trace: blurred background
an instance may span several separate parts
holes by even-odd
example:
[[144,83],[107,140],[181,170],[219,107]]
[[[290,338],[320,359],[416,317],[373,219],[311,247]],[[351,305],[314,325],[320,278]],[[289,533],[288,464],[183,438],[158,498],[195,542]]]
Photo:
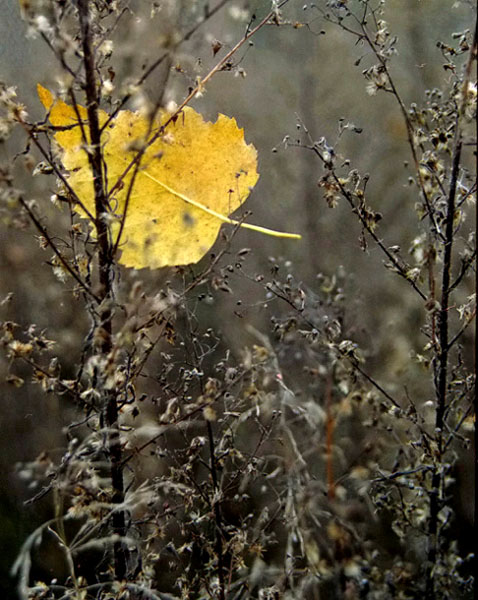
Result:
[[[270,269],[270,257],[282,258],[297,282],[313,292],[318,289],[317,275],[343,275],[347,318],[366,357],[367,369],[391,391],[407,389],[410,395],[430,394],[429,382],[410,361],[410,352],[419,352],[424,343],[420,330],[424,310],[408,287],[383,267],[383,257],[373,245],[361,251],[358,221],[344,202],[331,211],[324,200],[317,183],[322,171],[312,152],[282,143],[287,135],[292,142],[299,136],[298,121],[306,126],[314,140],[325,136],[333,145],[338,141],[340,119],[353,123],[361,134],[349,129],[342,134],[336,150],[362,173],[369,173],[368,202],[383,215],[379,233],[389,246],[398,245],[406,252],[419,232],[415,215],[416,189],[407,185],[408,173],[403,161],[410,160],[403,123],[394,97],[383,94],[368,95],[362,71],[371,64],[365,48],[338,28],[325,23],[308,3],[291,0],[283,12],[290,25],[265,27],[235,56],[233,73],[223,71],[213,78],[202,97],[194,100],[192,106],[213,121],[219,112],[236,118],[247,139],[258,149],[260,180],[244,207],[253,213],[248,220],[271,228],[302,233],[302,241],[278,240],[243,230],[234,236],[232,251],[245,247],[254,249],[248,267],[251,277]],[[0,385],[0,467],[2,473],[0,495],[0,586],[6,598],[15,598],[9,570],[24,538],[51,514],[48,500],[25,508],[24,501],[35,491],[27,488],[14,465],[48,451],[52,457],[60,456],[65,443],[62,428],[71,420],[74,409],[64,399],[41,395],[36,387],[28,384],[19,390],[2,383],[9,366],[2,357]],[[66,285],[55,279],[46,263],[49,258],[40,248],[31,225],[0,225],[0,302],[11,292],[12,298],[2,306],[1,319],[23,324],[33,323],[56,341],[65,359],[65,368],[72,367],[88,325]],[[392,60],[392,72],[404,103],[423,102],[425,88],[440,87],[447,76],[436,42],[449,40],[452,33],[472,26],[473,3],[448,1],[388,0],[384,16],[393,35],[398,35],[398,54]],[[268,1],[230,2],[189,38],[146,84],[145,95],[154,101],[166,86],[162,102],[181,101],[198,76],[204,76],[216,62],[211,46],[217,39],[227,50],[270,9]],[[120,23],[114,35],[116,82],[124,81],[140,72],[143,64],[160,55],[169,40],[188,31],[202,13],[205,2],[154,2],[139,0],[130,2],[132,13]],[[36,96],[36,83],[55,89],[61,72],[42,38],[32,36],[15,0],[0,2],[0,80],[15,86],[32,119],[42,119],[44,112]],[[254,306],[264,298],[264,290],[244,277],[234,280],[234,293],[215,300],[214,307],[199,314],[205,325],[218,326],[234,352],[254,342],[245,322],[269,336],[268,315]],[[60,228],[63,217],[47,205],[55,187],[53,176],[30,178],[18,168],[25,195],[36,200]],[[1,162],[26,145],[19,130],[8,143],[0,145]],[[140,273],[150,289],[160,288],[170,273]],[[243,319],[234,316],[238,296],[242,301]],[[163,8],[151,17],[153,5]]]

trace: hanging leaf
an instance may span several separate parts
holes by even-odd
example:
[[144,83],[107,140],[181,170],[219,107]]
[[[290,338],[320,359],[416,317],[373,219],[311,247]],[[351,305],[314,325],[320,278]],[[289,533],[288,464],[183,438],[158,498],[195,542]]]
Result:
[[[187,106],[176,119],[169,123],[162,134],[152,143],[147,142],[171,116],[163,110],[151,129],[148,119],[138,113],[124,110],[108,123],[108,113],[99,110],[99,122],[103,130],[101,140],[113,242],[117,237],[125,220],[120,242],[121,254],[119,262],[128,267],[149,268],[196,263],[205,255],[215,242],[223,222],[239,224],[228,216],[241,206],[258,180],[256,149],[245,143],[243,130],[238,128],[235,119],[220,115],[215,123],[204,121],[201,115]],[[82,106],[73,107],[56,98],[46,89],[38,84],[38,93],[52,125],[61,129],[55,133],[55,139],[60,147],[63,166],[69,173],[68,181],[82,205],[77,211],[84,216],[95,214],[93,181],[84,136],[88,139],[87,110]],[[278,232],[240,222],[241,226],[272,235],[283,237],[301,238],[297,235]],[[136,176],[132,185],[135,169],[130,167],[140,148],[145,149]]]

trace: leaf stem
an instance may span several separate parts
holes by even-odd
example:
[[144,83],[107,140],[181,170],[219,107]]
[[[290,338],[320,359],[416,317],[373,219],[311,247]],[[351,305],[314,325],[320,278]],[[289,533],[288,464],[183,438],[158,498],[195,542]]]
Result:
[[233,225],[238,226],[258,232],[271,236],[283,238],[297,239],[301,239],[301,235],[292,233],[282,232],[255,225],[234,220],[219,213],[213,210],[175,190],[151,175],[146,171],[140,171],[141,174],[147,177],[165,189],[165,190],[181,199],[187,203],[213,216],[222,221]]

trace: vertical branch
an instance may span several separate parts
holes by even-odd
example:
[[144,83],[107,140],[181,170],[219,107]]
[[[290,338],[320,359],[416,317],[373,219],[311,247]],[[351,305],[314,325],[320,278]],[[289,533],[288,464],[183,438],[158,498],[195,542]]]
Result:
[[[105,179],[103,175],[103,161],[101,147],[101,133],[98,115],[98,93],[95,74],[96,69],[90,25],[91,17],[88,0],[78,0],[78,10],[82,44],[89,132],[88,158],[93,176],[95,203],[95,223],[98,245],[100,290],[99,295],[103,305],[100,309],[101,347],[102,355],[108,355],[112,349],[112,311],[107,302],[112,293],[111,274],[113,263],[107,218],[108,208]],[[112,503],[120,505],[124,500],[124,490],[122,452],[118,431],[118,406],[114,390],[105,392],[105,406],[103,418],[108,431],[108,451],[111,465]],[[115,575],[118,580],[125,579],[127,566],[126,549],[122,540],[117,540],[114,545],[114,559]],[[123,538],[126,534],[125,515],[123,510],[115,510],[112,516],[113,532]]]
[[[475,21],[475,29],[473,42],[466,68],[462,88],[462,98],[456,112],[455,134],[447,208],[440,305],[438,325],[439,349],[436,382],[436,414],[435,425],[437,448],[437,459],[443,464],[443,454],[445,450],[443,431],[447,399],[448,362],[450,346],[448,335],[448,321],[449,299],[452,288],[451,280],[452,258],[452,250],[454,230],[455,202],[463,142],[462,141],[461,120],[467,100],[472,64],[477,55],[477,24]],[[432,478],[432,485],[430,495],[429,543],[426,588],[426,598],[434,598],[433,571],[438,552],[439,518],[443,480],[443,474],[435,468]],[[476,496],[477,446],[476,420],[475,422],[475,490],[474,531],[475,535],[478,529]],[[476,571],[478,557],[475,551],[473,566],[475,597],[478,590]],[[477,357],[476,348],[477,341],[475,337],[475,417],[478,403],[476,388]],[[475,287],[477,272],[475,267]],[[475,546],[478,544],[475,536]]]
[[[95,225],[97,233],[99,252],[99,265],[101,292],[103,298],[107,297],[111,291],[110,271],[111,267],[111,253],[109,245],[107,222],[105,218],[107,211],[107,202],[105,186],[103,175],[101,145],[101,135],[98,116],[98,95],[95,77],[95,60],[92,47],[90,24],[90,14],[87,0],[79,0],[78,5],[80,26],[82,41],[83,58],[85,73],[85,89],[90,137],[88,151],[88,157],[93,176],[95,200]],[[111,322],[108,318],[104,324],[105,329],[109,327],[111,332]]]
[[[478,410],[478,319],[475,315],[474,363],[474,400],[473,404],[474,422],[474,452],[473,456],[474,464],[474,508],[473,531],[473,552],[472,571],[474,578],[474,597],[478,599],[478,429],[477,424]],[[475,120],[475,210],[475,298],[475,307],[478,297],[478,200],[478,159],[478,120]],[[473,46],[471,53],[471,60],[475,60],[475,77],[478,77],[478,18],[475,22],[475,28]],[[471,70],[471,61],[470,63],[470,72]]]
[[[478,497],[478,427],[477,425],[478,411],[478,319],[475,315],[474,350],[474,399],[473,403],[474,441],[474,452],[473,456],[474,464],[474,500],[473,537],[473,553],[472,572],[474,575],[474,597],[478,599]],[[475,200],[475,286],[475,305],[478,298],[478,245],[477,241],[478,237],[478,202]],[[475,147],[475,173],[478,174],[478,141]],[[475,174],[475,190],[477,190],[478,177]],[[478,119],[476,122],[476,134],[478,140]]]
[[[441,296],[438,323],[438,333],[439,349],[436,371],[436,401],[435,426],[437,450],[437,459],[441,466],[444,450],[444,440],[443,431],[447,397],[448,364],[449,354],[448,322],[449,302],[451,287],[452,254],[454,231],[455,198],[461,157],[462,143],[459,114],[457,114],[455,129],[455,139],[449,193],[448,193],[441,289]],[[434,598],[434,589],[433,572],[438,552],[438,539],[439,513],[441,506],[441,491],[443,480],[443,476],[437,464],[432,475],[430,495],[430,516],[428,534],[428,558],[426,584],[426,598]]]

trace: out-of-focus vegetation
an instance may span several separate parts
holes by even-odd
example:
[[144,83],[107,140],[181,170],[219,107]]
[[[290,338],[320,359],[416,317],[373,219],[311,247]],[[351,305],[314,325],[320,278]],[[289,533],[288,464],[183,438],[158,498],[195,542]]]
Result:
[[[0,5],[1,214],[0,293],[3,351],[1,367],[2,485],[0,494],[1,586],[7,598],[360,598],[473,598],[474,550],[474,377],[476,142],[476,9],[473,2],[401,0],[319,0],[315,2],[110,0],[82,1],[7,0]],[[75,209],[74,190],[69,190],[50,126],[35,91],[38,81],[67,100],[85,106],[94,91],[107,113],[122,107],[152,115],[157,108],[177,106],[196,89],[190,105],[213,121],[219,112],[234,117],[258,150],[260,179],[245,206],[247,220],[303,234],[302,242],[278,240],[226,226],[211,253],[198,266],[136,271],[118,267],[115,257],[101,252]],[[233,54],[203,89],[201,79],[269,14],[267,22]],[[93,91],[85,59],[85,42],[93,47]]]

